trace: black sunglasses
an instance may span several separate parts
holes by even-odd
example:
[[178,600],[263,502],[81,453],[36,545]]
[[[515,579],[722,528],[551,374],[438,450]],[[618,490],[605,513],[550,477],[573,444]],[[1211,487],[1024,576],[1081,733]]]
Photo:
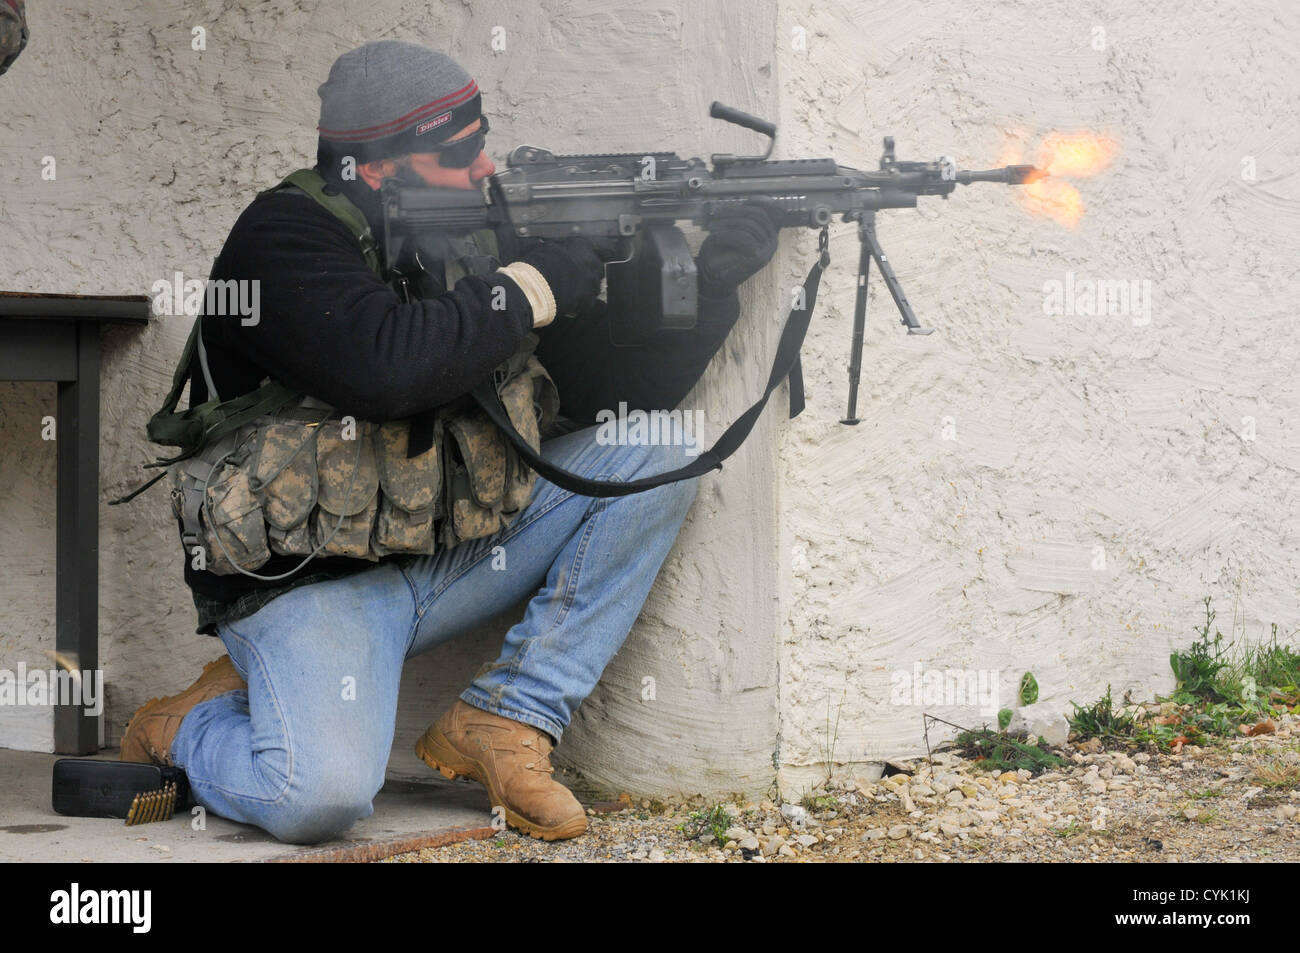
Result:
[[440,165],[447,168],[469,168],[484,148],[486,134],[489,130],[489,122],[486,116],[480,118],[481,126],[476,132],[466,138],[452,142],[444,143],[438,152]]

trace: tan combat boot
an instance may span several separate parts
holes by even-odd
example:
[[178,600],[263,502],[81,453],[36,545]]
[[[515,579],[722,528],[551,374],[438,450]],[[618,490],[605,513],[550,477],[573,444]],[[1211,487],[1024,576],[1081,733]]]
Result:
[[459,699],[417,742],[415,752],[429,765],[451,779],[464,775],[487,786],[493,807],[503,806],[506,824],[545,841],[576,837],[587,829],[587,819],[581,804],[567,788],[553,779],[550,755],[553,745],[549,735],[536,728],[474,707]]
[[247,690],[247,684],[239,675],[227,654],[205,666],[199,678],[188,688],[174,696],[151,699],[134,714],[122,738],[120,757],[122,761],[171,765],[170,749],[184,717],[200,703],[234,690]]

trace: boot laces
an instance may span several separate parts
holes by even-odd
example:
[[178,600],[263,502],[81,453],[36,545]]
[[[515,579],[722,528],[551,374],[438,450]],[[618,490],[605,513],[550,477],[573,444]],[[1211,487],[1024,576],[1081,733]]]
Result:
[[553,775],[554,769],[550,762],[550,752],[537,746],[540,735],[533,738],[522,739],[521,745],[528,747],[540,756],[537,761],[525,763],[526,768]]

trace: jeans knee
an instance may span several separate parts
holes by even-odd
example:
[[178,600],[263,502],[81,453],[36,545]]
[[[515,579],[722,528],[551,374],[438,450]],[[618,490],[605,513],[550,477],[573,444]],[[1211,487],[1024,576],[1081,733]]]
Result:
[[331,808],[319,806],[309,811],[299,811],[269,818],[263,826],[276,839],[285,843],[305,845],[317,844],[332,839],[346,830],[363,815],[365,808],[357,806],[338,806]]
[[626,452],[634,456],[634,472],[631,478],[643,478],[683,467],[695,459],[695,455],[688,453],[689,448],[678,445],[634,445],[626,448]]
[[[678,469],[687,465],[697,457],[687,452],[688,448],[676,445],[638,447],[640,455],[636,471],[630,479],[641,479]],[[655,507],[670,512],[682,512],[690,507],[698,491],[699,477],[664,485],[639,496],[648,503],[652,501]]]
[[364,772],[353,774],[340,772],[311,779],[295,780],[272,805],[261,826],[280,841],[298,844],[311,844],[328,840],[343,832],[356,821],[372,813],[372,801],[382,784],[382,776],[377,782],[361,776]]

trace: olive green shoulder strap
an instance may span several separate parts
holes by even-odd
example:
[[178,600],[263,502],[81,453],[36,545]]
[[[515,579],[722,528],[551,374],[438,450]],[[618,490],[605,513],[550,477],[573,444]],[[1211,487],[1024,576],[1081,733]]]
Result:
[[[159,456],[154,463],[144,465],[145,469],[164,468],[199,453],[204,447],[263,415],[274,412],[303,394],[271,379],[255,390],[230,400],[210,399],[183,412],[176,411],[176,407],[189,375],[201,328],[201,318],[196,318],[173,377],[172,385],[160,409],[152,415],[147,425],[148,437],[152,443],[180,448],[180,452],[171,456]],[[150,480],[130,493],[110,501],[109,506],[129,502],[164,477],[168,472],[164,469]]]
[[317,202],[342,222],[359,241],[368,266],[377,274],[382,274],[378,245],[370,226],[361,210],[343,194],[328,184],[316,169],[300,169],[288,175],[281,183],[266,191],[275,191],[291,186],[297,188]]

